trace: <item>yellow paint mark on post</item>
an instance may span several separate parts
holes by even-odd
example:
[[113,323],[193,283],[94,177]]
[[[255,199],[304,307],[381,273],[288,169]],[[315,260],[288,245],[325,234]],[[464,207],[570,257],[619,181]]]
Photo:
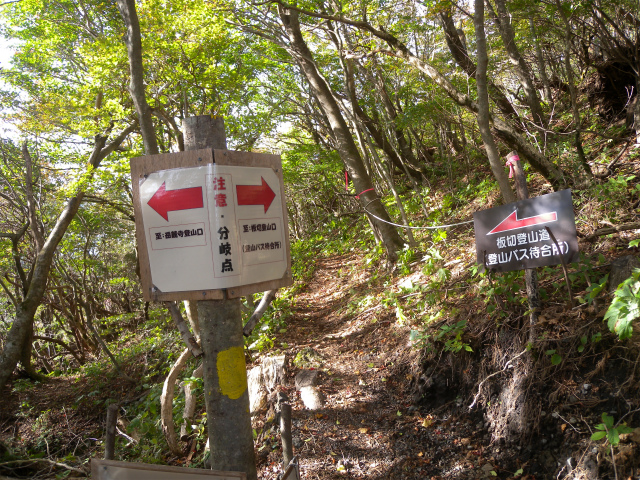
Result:
[[217,359],[217,369],[220,388],[221,393],[233,400],[240,398],[247,389],[247,378],[244,351],[242,346],[237,346],[228,349],[219,353]]

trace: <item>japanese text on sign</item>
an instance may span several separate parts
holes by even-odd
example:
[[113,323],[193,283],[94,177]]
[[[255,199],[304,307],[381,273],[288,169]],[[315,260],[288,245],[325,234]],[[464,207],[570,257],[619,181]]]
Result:
[[[474,213],[474,222],[476,237],[477,263],[499,271],[509,271],[561,263],[561,256],[568,264],[577,256],[578,248],[570,189]],[[553,233],[557,243],[552,240],[549,230]]]

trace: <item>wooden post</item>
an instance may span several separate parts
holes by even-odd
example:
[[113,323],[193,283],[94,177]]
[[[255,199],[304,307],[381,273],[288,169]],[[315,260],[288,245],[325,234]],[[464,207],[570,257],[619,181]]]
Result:
[[[225,292],[225,300],[198,300],[198,319],[203,357],[203,376],[211,465],[212,470],[227,471],[241,471],[247,473],[247,480],[257,480],[257,475],[250,414],[240,303],[240,298],[228,299]],[[205,115],[184,119],[185,150],[193,150],[205,148],[226,149],[226,140],[223,118]]]
[[287,396],[284,392],[278,392],[278,402],[280,409],[280,422],[281,440],[283,452],[283,469],[286,470],[293,457],[292,432],[291,428],[292,422],[292,409]]
[[107,411],[105,441],[105,447],[104,460],[114,460],[115,450],[116,426],[117,423],[119,404],[109,404]]
[[[530,333],[529,340],[532,344],[535,339],[535,325],[537,324],[538,314],[540,307],[539,289],[537,271],[534,269],[525,269],[525,279],[528,302],[530,312]],[[516,151],[512,151],[507,156],[508,162],[513,168],[515,179],[516,193],[519,200],[524,200],[529,198],[529,194],[526,182],[526,177],[520,161]]]

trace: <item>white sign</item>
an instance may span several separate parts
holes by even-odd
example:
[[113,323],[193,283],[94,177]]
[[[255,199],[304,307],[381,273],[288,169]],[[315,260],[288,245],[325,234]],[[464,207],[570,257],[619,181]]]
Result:
[[151,274],[153,292],[172,292],[223,289],[283,278],[288,266],[285,237],[285,215],[281,193],[281,177],[271,168],[208,164],[200,167],[159,170],[139,179],[139,196]]

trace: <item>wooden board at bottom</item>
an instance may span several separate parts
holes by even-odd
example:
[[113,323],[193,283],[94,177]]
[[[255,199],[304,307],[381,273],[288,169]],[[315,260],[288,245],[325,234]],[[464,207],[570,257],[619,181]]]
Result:
[[246,474],[242,472],[226,472],[210,470],[147,464],[106,460],[91,459],[91,471],[93,480],[246,480]]

